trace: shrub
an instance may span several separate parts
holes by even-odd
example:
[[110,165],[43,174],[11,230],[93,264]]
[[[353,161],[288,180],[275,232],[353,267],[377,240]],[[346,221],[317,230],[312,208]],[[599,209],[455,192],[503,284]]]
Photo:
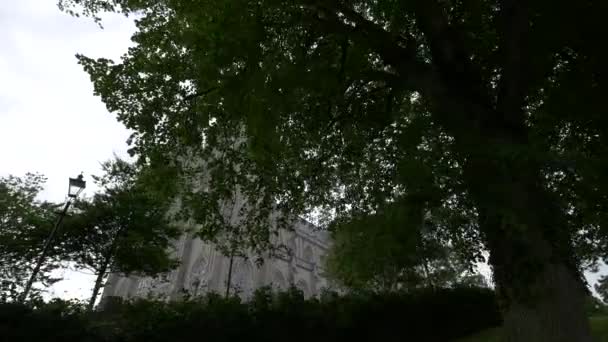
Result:
[[608,307],[599,299],[589,294],[585,300],[585,309],[588,315],[591,316],[608,316]]
[[90,331],[88,323],[81,305],[64,301],[56,300],[46,304],[39,305],[35,308],[13,303],[5,303],[0,306],[0,336],[3,341],[16,341],[81,342],[86,342],[99,341],[98,334]]
[[236,297],[224,298],[216,294],[210,294],[204,297],[169,303],[159,301],[143,300],[121,303],[115,303],[111,311],[87,313],[73,305],[50,304],[34,309],[17,305],[0,305],[0,334],[8,341],[116,341],[132,342],[189,341],[205,340],[217,342],[230,341],[349,341],[358,340],[399,341],[450,341],[490,327],[501,325],[501,320],[493,292],[486,289],[470,288],[427,290],[404,294],[356,294],[340,296],[334,293],[326,293],[318,299],[304,300],[301,292],[294,288],[280,293],[272,293],[267,287],[257,291],[250,302],[244,303]]

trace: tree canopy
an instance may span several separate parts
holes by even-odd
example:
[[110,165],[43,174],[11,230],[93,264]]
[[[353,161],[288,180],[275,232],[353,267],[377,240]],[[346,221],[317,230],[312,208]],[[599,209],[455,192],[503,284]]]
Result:
[[[169,211],[173,198],[165,193],[157,178],[161,175],[158,170],[152,175],[143,167],[130,164],[118,159],[101,164],[105,174],[94,178],[101,190],[91,198],[67,200],[74,202],[60,226],[41,265],[41,270],[35,278],[44,288],[61,279],[51,277],[51,271],[73,265],[81,269],[93,270],[97,277],[91,307],[107,275],[112,272],[154,275],[168,271],[177,265],[171,253],[171,245],[183,232],[176,223],[170,222]],[[41,201],[37,199],[46,179],[42,175],[28,173],[23,177],[9,176],[0,179],[0,301],[16,301],[23,293],[23,288],[32,274],[36,262],[60,214],[58,204]],[[41,300],[42,289],[33,287],[32,299]],[[65,208],[71,207],[66,203]]]
[[118,159],[103,163],[104,175],[95,177],[96,182],[102,190],[89,199],[84,199],[75,203],[76,212],[67,220],[65,229],[70,243],[74,244],[75,258],[81,266],[96,269],[107,262],[108,253],[111,253],[113,271],[126,273],[137,272],[155,274],[170,269],[173,262],[169,254],[170,243],[179,236],[181,232],[176,225],[169,222],[168,213],[171,202],[167,199],[154,196],[141,185],[141,176],[137,168],[122,160]]
[[118,158],[102,164],[103,175],[94,177],[97,184],[102,190],[89,199],[84,199],[75,203],[75,212],[65,223],[65,245],[71,261],[79,268],[91,270],[96,274],[97,278],[89,306],[93,306],[103,282],[110,273],[133,274],[153,276],[169,271],[178,265],[172,254],[171,245],[183,232],[176,223],[170,222],[168,214],[172,199],[160,196],[145,188],[146,171]]
[[[51,203],[41,201],[37,198],[46,180],[43,175],[28,173],[24,177],[10,176],[0,178],[0,297],[2,301],[16,300],[21,294],[22,290],[30,276],[33,266],[32,261],[36,259],[54,223],[56,206]],[[54,281],[50,276],[50,272],[59,266],[58,254],[51,251],[48,262],[41,270],[39,278],[42,283],[48,285]],[[40,292],[35,288],[31,296],[39,298]]]
[[[384,205],[407,198],[403,203],[441,212],[450,225],[440,225],[473,261],[483,247],[489,250],[495,281],[503,302],[508,334],[515,341],[554,340],[589,341],[588,325],[583,315],[581,269],[607,256],[605,227],[607,119],[603,112],[607,50],[600,42],[608,29],[601,23],[608,4],[601,1],[564,2],[503,0],[365,0],[295,1],[61,0],[61,6],[72,13],[95,15],[101,11],[120,11],[137,15],[133,47],[117,62],[80,56],[79,61],[91,76],[97,94],[128,128],[134,130],[132,151],[150,163],[172,163],[179,174],[187,177],[191,158],[207,160],[218,151],[227,151],[204,167],[211,172],[213,185],[196,202],[199,213],[217,204],[217,197],[227,197],[226,184],[237,184],[253,208],[275,207],[294,215],[313,211],[325,213],[328,218],[342,220],[379,212]],[[267,244],[269,223],[252,219],[246,243],[255,247]],[[245,143],[235,150],[227,137],[244,137]],[[212,225],[202,225],[202,233],[213,235]],[[253,210],[263,219],[269,211]],[[196,193],[198,189],[184,188],[182,192]]]

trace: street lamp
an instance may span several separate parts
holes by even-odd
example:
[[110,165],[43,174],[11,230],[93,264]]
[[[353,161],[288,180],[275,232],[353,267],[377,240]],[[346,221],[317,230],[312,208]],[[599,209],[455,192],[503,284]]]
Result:
[[86,187],[86,183],[83,179],[83,175],[81,174],[76,178],[69,178],[69,180],[68,197],[73,198],[77,197],[85,188]]
[[22,303],[26,299],[45,258],[50,248],[53,239],[64,218],[73,199],[77,197],[86,187],[86,183],[83,179],[83,175],[81,174],[76,178],[69,178],[68,198],[62,211],[59,216],[57,221],[54,227],[46,241],[36,263],[33,271],[21,297]]

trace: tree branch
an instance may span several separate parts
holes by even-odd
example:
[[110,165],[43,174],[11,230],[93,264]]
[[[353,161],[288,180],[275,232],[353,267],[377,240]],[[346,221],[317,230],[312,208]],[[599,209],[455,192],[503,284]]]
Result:
[[[493,126],[494,110],[494,101],[483,79],[481,70],[470,62],[472,54],[466,45],[466,38],[463,32],[449,24],[446,12],[438,0],[418,0],[413,2],[413,11],[419,27],[429,42],[433,63],[436,68],[442,87],[435,94],[434,100],[440,107],[437,112],[441,117],[441,122],[463,141],[472,146],[478,144],[476,135],[472,135],[471,131],[483,135],[493,136],[495,130]],[[453,115],[461,112],[461,116]]]
[[528,86],[529,78],[527,77],[530,60],[528,44],[529,26],[529,15],[526,1],[516,0],[502,0],[500,5],[501,7],[499,21],[500,48],[501,52],[499,55],[503,57],[502,66],[502,75],[499,90],[497,107],[505,122],[511,126],[523,125],[524,119],[523,107]]
[[[358,12],[335,1],[325,1],[307,0],[305,5],[317,14],[316,20],[331,31],[342,34],[367,47],[379,54],[386,64],[394,68],[397,72],[402,84],[407,88],[429,94],[437,84],[438,80],[430,64],[425,63],[418,59],[415,48],[408,48],[407,39],[387,31],[379,25],[367,19]],[[345,19],[353,23],[353,25],[347,23]]]
[[200,97],[207,95],[212,92],[220,88],[216,86],[215,86],[199,92],[185,96],[184,96],[183,100],[187,101]]

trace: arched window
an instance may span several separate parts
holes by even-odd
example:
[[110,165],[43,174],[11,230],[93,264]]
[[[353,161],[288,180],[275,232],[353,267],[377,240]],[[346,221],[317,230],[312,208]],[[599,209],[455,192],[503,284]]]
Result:
[[286,244],[288,255],[292,256],[296,255],[296,250],[295,235],[290,235],[287,240],[286,243]]
[[314,256],[313,251],[310,245],[306,245],[303,252],[303,258],[306,262],[313,263],[314,263]]
[[243,260],[238,263],[234,269],[233,281],[233,285],[231,285],[231,288],[234,288],[242,297],[246,298],[250,296],[253,292],[254,288],[253,279],[253,269],[251,265],[248,261]]
[[208,271],[208,263],[206,259],[202,253],[196,260],[193,264],[190,270],[189,275],[189,279],[188,284],[189,290],[193,292],[194,295],[198,294],[199,290],[206,286],[206,275]]

